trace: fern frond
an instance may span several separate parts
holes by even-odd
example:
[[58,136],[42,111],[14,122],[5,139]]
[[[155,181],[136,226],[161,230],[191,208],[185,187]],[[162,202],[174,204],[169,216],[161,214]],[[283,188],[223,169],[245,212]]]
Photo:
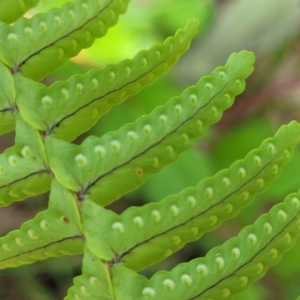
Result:
[[84,201],[82,209],[83,225],[89,247],[103,259],[123,262],[126,267],[138,271],[152,264],[169,256],[183,247],[186,243],[200,238],[204,233],[215,229],[225,220],[233,217],[238,214],[241,208],[251,203],[257,194],[267,189],[271,181],[278,177],[282,167],[291,159],[291,153],[300,140],[300,124],[294,121],[280,128],[273,138],[266,139],[258,149],[252,151],[242,160],[236,162],[227,169],[219,171],[214,177],[204,179],[195,187],[190,187],[183,190],[177,195],[171,195],[159,202],[145,205],[141,207],[131,207],[124,212],[120,216],[99,206],[88,199]]
[[4,41],[1,58],[7,65],[11,67],[14,73],[19,72],[25,76],[35,80],[39,80],[51,73],[64,64],[67,59],[78,54],[81,49],[91,46],[95,38],[103,37],[109,28],[117,23],[119,15],[126,11],[129,0],[75,0],[75,1],[67,3],[60,8],[54,8],[43,14],[37,14],[32,19],[21,18],[12,26],[0,26],[0,37]]
[[7,67],[0,61],[0,76],[1,80],[0,91],[0,135],[7,132],[12,131],[15,127],[15,115],[17,111],[15,100],[16,98],[16,94],[14,82],[13,78]]
[[185,90],[181,97],[173,98],[164,106],[157,107],[151,114],[140,118],[134,123],[125,125],[115,132],[110,132],[101,138],[93,137],[87,138],[81,146],[72,145],[64,141],[49,137],[45,138],[45,145],[51,168],[58,180],[67,188],[80,194],[80,198],[88,197],[101,205],[105,205],[117,199],[126,193],[142,184],[150,175],[159,171],[168,164],[176,160],[180,153],[190,147],[195,139],[203,135],[209,126],[220,119],[223,111],[232,105],[235,96],[244,90],[245,78],[250,75],[253,69],[254,55],[245,51],[231,55],[225,67],[218,67],[211,76],[203,77],[197,84]]
[[50,187],[52,178],[52,173],[49,167],[44,148],[42,138],[39,132],[31,127],[18,115],[17,117],[16,132],[16,141],[14,146],[5,150],[5,152],[0,155],[0,206],[6,206],[15,201],[19,201],[28,197],[48,191]]
[[279,262],[283,253],[292,248],[300,234],[300,192],[290,195],[281,203],[273,207],[268,214],[263,215],[257,219],[255,223],[242,229],[238,236],[230,239],[221,246],[213,248],[205,257],[194,259],[188,263],[178,264],[171,272],[161,271],[156,274],[149,280],[124,267],[122,264],[112,267],[112,276],[117,299],[153,299],[157,300],[172,299],[192,300],[201,299],[229,299],[248,288],[250,284],[262,277],[269,267]]
[[0,238],[0,269],[10,267],[14,267],[25,264],[32,263],[38,260],[42,260],[50,257],[80,254],[83,253],[84,237],[81,231],[81,224],[76,202],[73,195],[62,187],[59,183],[54,180],[52,184],[48,210],[40,213],[32,220],[25,222],[19,230],[12,231],[4,237]]
[[51,135],[58,138],[70,141],[93,126],[103,114],[107,113],[113,106],[122,102],[131,95],[135,94],[143,87],[152,83],[160,76],[166,73],[170,68],[188,48],[192,39],[196,34],[199,22],[195,20],[188,23],[185,29],[179,30],[174,37],[170,37],[161,45],[157,45],[147,50],[140,51],[132,60],[125,60],[116,65],[110,65],[100,70],[93,70],[84,75],[78,75],[71,77],[67,82],[58,82],[48,88],[43,85],[21,76],[16,76],[16,84],[18,88],[18,96],[17,101],[22,117],[32,126],[39,130],[44,131],[46,135]]
[[74,284],[68,291],[68,293],[64,300],[84,299],[97,300],[101,299],[110,300],[116,300],[114,295],[114,291],[112,285],[108,266],[98,257],[85,246],[84,256],[82,266],[82,275],[78,276],[74,278]]

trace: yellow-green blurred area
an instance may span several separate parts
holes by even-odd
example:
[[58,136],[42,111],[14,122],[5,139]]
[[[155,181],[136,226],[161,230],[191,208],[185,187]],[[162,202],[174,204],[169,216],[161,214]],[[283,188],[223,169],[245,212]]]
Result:
[[[105,37],[96,41],[92,47],[83,51],[55,73],[45,79],[44,83],[48,85],[57,80],[64,80],[77,73],[84,73],[93,68],[100,68],[108,64],[113,64],[123,59],[132,58],[139,50],[146,49],[172,35],[190,19],[198,18],[200,22],[200,30],[189,50],[168,74],[112,110],[102,118],[92,130],[76,142],[82,141],[86,136],[91,134],[100,136],[108,131],[117,129],[125,123],[133,121],[141,115],[149,113],[156,106],[166,103],[170,98],[180,94],[187,86],[195,84],[201,76],[208,74],[217,66],[225,64],[227,58],[232,52],[244,49],[254,51],[256,56],[256,70],[247,82],[247,89],[236,101],[233,107],[226,112],[221,122],[212,127],[203,139],[196,142],[193,148],[182,154],[176,163],[167,167],[160,173],[152,177],[142,186],[109,207],[119,213],[131,205],[141,205],[153,201],[157,201],[186,187],[196,185],[201,179],[214,174],[219,170],[227,167],[236,160],[242,158],[251,150],[258,147],[265,138],[272,136],[280,126],[294,119],[300,120],[300,3],[296,0],[245,0],[241,1],[185,0],[132,0],[127,13],[121,16],[118,25],[111,29]],[[253,223],[258,216],[268,211],[271,206],[283,200],[286,195],[299,189],[300,185],[300,150],[298,146],[291,162],[285,167],[280,177],[270,187],[268,191],[259,196],[251,206],[243,209],[235,219],[224,222],[219,229],[206,235],[198,241],[190,244],[174,255],[142,272],[145,276],[149,276],[161,269],[169,270],[179,263],[204,255],[213,247],[222,243],[239,232],[244,226]],[[72,282],[72,277],[80,274],[81,257],[67,258],[51,259],[15,269],[1,270],[0,275],[0,300],[43,300],[62,299]],[[294,249],[284,256],[280,264],[270,269],[264,278],[252,285],[250,289],[234,298],[236,300],[270,300],[295,299],[300,293],[300,242]],[[40,198],[30,199],[0,210],[0,232],[3,236],[10,230],[18,228],[21,223],[46,207],[47,196]],[[27,17],[38,12],[43,12],[52,7],[59,6],[68,1],[62,0],[42,0],[40,5],[28,13]],[[2,148],[6,142],[1,140]]]

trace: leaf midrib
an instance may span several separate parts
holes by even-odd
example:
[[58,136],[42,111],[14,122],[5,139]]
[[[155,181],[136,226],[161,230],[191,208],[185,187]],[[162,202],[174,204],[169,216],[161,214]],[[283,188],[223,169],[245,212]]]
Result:
[[[203,211],[202,210],[199,214],[195,215],[187,220],[169,229],[153,236],[148,239],[143,241],[128,249],[124,252],[118,256],[118,261],[121,261],[122,257],[126,256],[129,253],[140,246],[145,244],[158,237],[169,233],[178,228],[184,226],[188,223],[197,218],[207,213],[212,209],[220,205],[229,198],[240,191],[241,190],[247,185],[258,177],[269,165],[273,163],[274,160],[276,160],[276,155],[271,161],[264,165],[264,167],[258,171],[255,175],[245,182],[235,190],[227,195],[218,202],[212,205]],[[225,219],[221,221],[225,221],[227,219]]]
[[31,58],[37,55],[46,49],[54,45],[60,41],[68,37],[74,33],[80,30],[86,26],[91,22],[98,18],[100,14],[104,12],[112,3],[115,0],[111,0],[102,10],[100,10],[98,14],[93,17],[89,19],[84,23],[80,26],[75,29],[72,30],[63,36],[45,46],[41,48],[37,51],[28,56],[19,63],[14,69],[14,73],[19,73],[20,70],[22,66],[28,62]]

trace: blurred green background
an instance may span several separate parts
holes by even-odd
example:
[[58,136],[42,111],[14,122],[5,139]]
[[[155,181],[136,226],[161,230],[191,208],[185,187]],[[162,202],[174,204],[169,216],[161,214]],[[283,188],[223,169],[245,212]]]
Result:
[[[256,70],[248,81],[246,90],[237,100],[233,107],[226,112],[221,122],[212,127],[205,137],[195,143],[194,147],[180,156],[176,163],[167,167],[160,173],[152,177],[142,186],[109,207],[120,213],[130,205],[141,205],[148,202],[157,201],[188,186],[195,185],[203,178],[212,175],[219,170],[227,167],[236,160],[244,157],[247,152],[259,146],[262,140],[273,135],[279,126],[294,119],[300,120],[300,61],[299,57],[300,45],[300,3],[296,0],[245,0],[241,1],[209,0],[132,0],[127,13],[120,18],[119,24],[110,30],[105,38],[96,41],[92,48],[83,51],[55,73],[45,79],[44,84],[49,85],[57,80],[64,80],[77,73],[84,73],[93,68],[99,68],[133,56],[137,52],[163,40],[185,24],[189,19],[198,18],[200,22],[200,30],[189,51],[180,60],[170,73],[121,105],[114,108],[87,134],[79,138],[76,142],[80,142],[89,134],[100,136],[110,130],[116,130],[124,123],[133,121],[142,114],[148,113],[156,106],[165,103],[168,99],[181,93],[185,87],[196,83],[201,76],[208,74],[217,66],[225,64],[227,58],[232,52],[244,49],[255,51],[256,57]],[[300,160],[300,151],[299,146],[295,151],[293,160],[284,169],[280,178],[273,183],[268,191],[258,197],[252,205],[242,210],[239,216],[222,224],[219,229],[204,236],[201,240],[187,245],[180,251],[167,259],[143,271],[144,275],[149,277],[159,269],[169,270],[177,264],[206,254],[209,249],[222,243],[239,232],[242,227],[253,222],[259,215],[269,210],[272,205],[281,201],[289,193],[297,191],[300,186],[299,172]],[[0,270],[0,300],[51,300],[62,299],[71,285],[73,276],[80,274],[81,257],[71,257],[55,258],[14,269]],[[295,299],[300,293],[300,241],[294,249],[284,256],[280,264],[270,269],[262,280],[252,285],[250,289],[234,298],[236,300],[260,300]],[[19,228],[23,222],[33,217],[40,211],[47,208],[47,194],[0,209],[0,236],[4,235],[11,230]],[[50,7],[61,6],[66,0],[43,0],[39,6],[28,13],[27,18],[38,12],[47,11]],[[13,144],[14,134],[6,134],[0,141],[0,152]]]

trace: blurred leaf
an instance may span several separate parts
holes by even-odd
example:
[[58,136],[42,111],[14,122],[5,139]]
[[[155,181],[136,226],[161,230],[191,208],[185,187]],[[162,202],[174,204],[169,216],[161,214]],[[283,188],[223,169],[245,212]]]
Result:
[[222,65],[230,53],[244,49],[252,50],[258,56],[266,55],[299,33],[300,21],[300,16],[299,3],[294,0],[279,1],[273,0],[246,0],[242,1],[225,1],[216,14],[214,21],[210,29],[206,33],[205,37],[193,45],[188,56],[185,56],[177,66],[176,71],[178,78],[190,83],[201,76],[208,73],[218,65]]

